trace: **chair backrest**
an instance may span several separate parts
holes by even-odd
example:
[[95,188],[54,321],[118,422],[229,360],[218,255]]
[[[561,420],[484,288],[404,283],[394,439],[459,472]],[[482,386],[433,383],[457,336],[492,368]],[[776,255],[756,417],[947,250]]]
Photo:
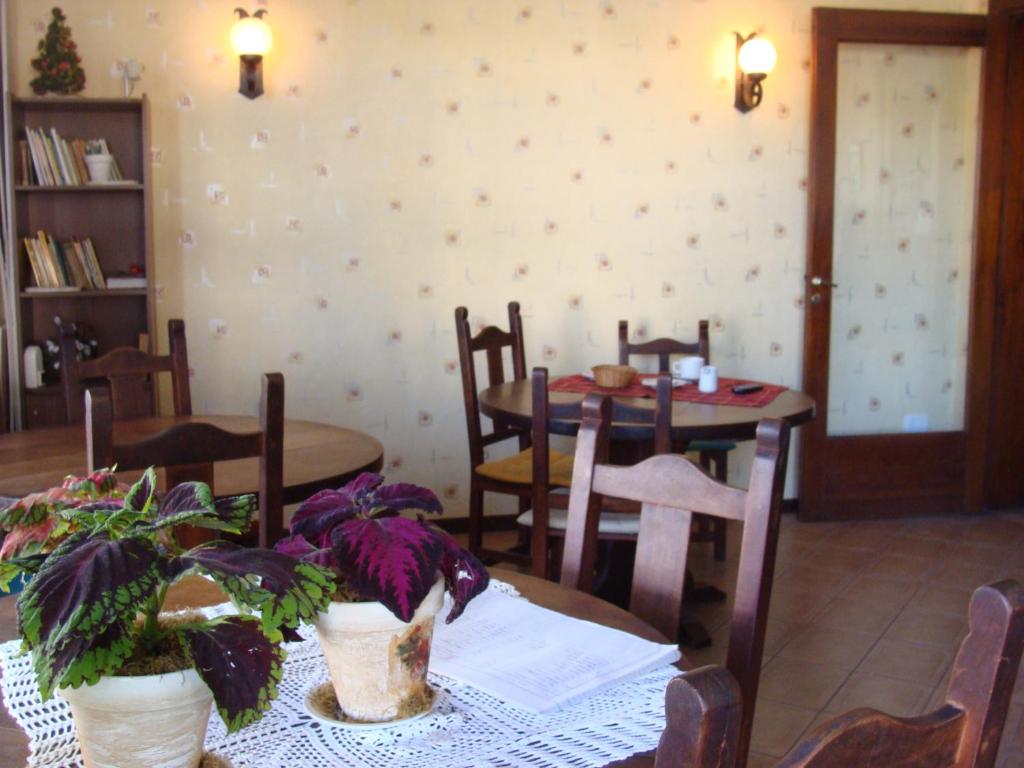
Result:
[[602,495],[641,502],[641,514],[629,610],[669,637],[676,637],[679,622],[692,515],[698,513],[743,522],[743,533],[726,665],[738,681],[743,694],[743,713],[739,742],[741,759],[745,762],[759,678],[774,565],[789,438],[789,424],[777,419],[764,419],[758,426],[749,489],[745,491],[711,479],[700,467],[679,454],[657,455],[631,467],[607,465],[597,459],[606,456],[612,412],[610,399],[590,394],[583,403],[583,420],[578,434],[561,575],[561,585],[590,592],[597,544],[596,533]]
[[[554,421],[579,422],[582,418],[582,401],[567,403],[551,403],[549,397],[547,368],[535,367],[531,375],[532,398],[532,501],[533,523],[531,533],[531,562],[533,575],[543,578],[548,578],[547,543],[549,530],[550,492],[549,439],[550,423]],[[658,378],[653,408],[631,406],[618,402],[612,402],[612,418],[614,422],[636,425],[652,425],[653,431],[655,453],[667,453],[671,445],[671,405],[672,383],[671,374],[661,374]]]
[[[991,768],[995,763],[1024,647],[1024,589],[1019,582],[1007,580],[978,588],[972,597],[969,616],[970,632],[960,646],[943,705],[931,712],[914,718],[896,718],[868,708],[857,709],[824,722],[778,763],[778,768],[824,768],[828,766],[927,766],[931,768]],[[704,667],[671,680],[666,691],[666,727],[657,751],[655,768],[731,768],[736,765],[736,750],[740,721],[740,689],[729,672],[720,667]]]
[[709,322],[701,319],[698,324],[698,341],[689,343],[667,338],[660,338],[640,343],[629,343],[628,321],[620,319],[618,329],[619,363],[627,366],[631,355],[657,355],[659,362],[658,372],[666,372],[670,370],[670,355],[697,355],[703,358],[706,364],[710,364]]
[[508,311],[510,330],[506,332],[495,326],[487,326],[474,336],[471,332],[466,307],[458,307],[455,311],[455,318],[471,461],[474,468],[484,462],[484,447],[514,437],[520,438],[521,449],[529,446],[527,433],[495,421],[492,432],[485,435],[482,429],[478,396],[479,388],[477,381],[474,360],[475,353],[483,351],[486,355],[488,378],[487,386],[494,386],[506,382],[503,356],[505,348],[510,348],[512,364],[512,380],[527,379],[522,322],[519,303],[513,301],[508,304]]
[[96,359],[84,361],[79,360],[73,331],[69,326],[63,330],[61,338],[61,376],[68,424],[82,423],[84,417],[82,381],[92,379],[106,379],[110,387],[114,417],[119,420],[149,416],[153,415],[153,396],[150,387],[156,387],[155,374],[168,371],[171,375],[175,415],[191,415],[191,405],[187,352],[184,321],[172,318],[168,322],[169,354],[165,356],[152,355],[133,347],[118,347]]
[[152,466],[166,468],[168,487],[189,479],[208,483],[216,494],[213,478],[213,463],[255,457],[259,457],[259,519],[258,539],[260,546],[271,546],[284,535],[283,506],[284,377],[279,373],[263,374],[258,431],[247,433],[230,432],[208,423],[186,421],[136,443],[114,442],[115,423],[110,394],[103,388],[89,390],[85,395],[87,464],[90,472],[102,467],[117,466],[119,470],[143,469]]

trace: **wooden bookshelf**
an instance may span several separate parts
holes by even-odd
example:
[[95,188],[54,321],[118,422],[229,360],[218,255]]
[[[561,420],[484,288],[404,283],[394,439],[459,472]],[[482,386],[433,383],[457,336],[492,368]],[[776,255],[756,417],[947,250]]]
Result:
[[[155,308],[149,165],[149,111],[147,99],[52,97],[29,97],[10,100],[12,160],[11,169],[15,182],[12,219],[18,246],[18,335],[22,352],[31,343],[43,347],[46,340],[59,338],[54,316],[88,326],[97,340],[99,355],[119,346],[138,346],[142,337],[152,346]],[[105,138],[128,183],[63,186],[39,186],[22,183],[18,144],[25,136],[25,127],[56,129],[63,138]],[[146,288],[68,291],[27,289],[34,285],[31,268],[22,245],[22,237],[34,236],[40,229],[60,240],[73,237],[91,238],[105,276],[128,272],[135,263],[144,265],[147,281]],[[24,370],[19,378],[24,396],[24,423],[27,428],[64,424],[66,419],[58,382],[47,381],[43,388],[24,389]]]

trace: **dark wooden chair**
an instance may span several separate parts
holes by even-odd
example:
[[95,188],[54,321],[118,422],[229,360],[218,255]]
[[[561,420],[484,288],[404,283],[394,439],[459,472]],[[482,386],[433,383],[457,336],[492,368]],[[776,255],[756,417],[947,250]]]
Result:
[[[551,541],[563,538],[566,527],[568,496],[563,493],[551,493],[557,486],[551,481],[550,464],[546,459],[550,452],[550,424],[558,421],[579,422],[582,417],[582,405],[580,401],[572,403],[550,403],[547,368],[535,367],[531,376],[532,406],[532,461],[531,508],[517,517],[517,524],[530,531],[530,549],[529,562],[533,575],[546,579],[555,571]],[[670,451],[671,435],[671,374],[661,374],[658,378],[654,408],[613,403],[612,416],[614,423],[635,425],[649,425],[653,428],[655,453],[664,453]],[[639,528],[638,505],[612,503],[602,508],[598,525],[598,538],[604,541],[634,541]]]
[[743,695],[737,750],[741,767],[745,763],[759,679],[775,557],[789,436],[788,423],[770,418],[760,422],[748,491],[734,488],[712,478],[686,457],[674,454],[657,455],[631,467],[609,465],[601,461],[607,454],[612,413],[611,399],[589,394],[583,403],[583,420],[578,434],[561,573],[561,585],[590,592],[593,578],[598,515],[603,495],[642,503],[629,610],[669,637],[675,637],[679,625],[692,514],[701,513],[743,522],[743,534],[726,662],[727,669],[736,677]]
[[[263,374],[260,407],[260,430],[252,433],[233,433],[204,422],[184,422],[137,443],[114,442],[115,423],[111,395],[104,387],[88,390],[85,396],[87,461],[90,473],[98,468],[117,466],[119,471],[144,469],[150,466],[165,468],[167,488],[187,480],[207,482],[215,494],[213,462],[259,457],[259,508],[256,536],[259,546],[271,546],[284,535],[283,494],[284,377],[279,373]],[[191,529],[182,539],[186,544],[193,545],[209,537],[209,531]]]
[[[780,768],[880,767],[891,768],[993,768],[996,759],[1024,646],[1024,590],[1018,582],[1004,581],[978,588],[972,597],[969,614],[970,632],[960,646],[943,706],[919,717],[897,718],[869,708],[858,709],[824,722],[776,765]],[[666,691],[666,726],[657,751],[655,768],[733,768],[740,765],[739,740],[742,712],[740,687],[728,670],[714,665],[682,674],[670,682]]]
[[[698,340],[694,342],[684,342],[668,338],[660,338],[640,343],[630,343],[629,338],[628,321],[620,319],[618,329],[619,363],[627,366],[632,355],[657,355],[659,372],[669,372],[671,355],[697,355],[703,358],[706,364],[710,364],[710,349],[709,322],[701,319],[698,324]],[[685,450],[697,452],[702,467],[711,475],[713,465],[714,477],[723,483],[728,481],[728,454],[737,447],[732,441],[699,440],[688,443]],[[727,526],[724,520],[697,516],[692,541],[713,543],[715,560],[725,560],[727,543]]]
[[[477,556],[493,560],[508,560],[522,564],[528,561],[529,556],[483,547],[484,493],[500,493],[519,497],[519,513],[526,512],[531,497],[534,472],[529,431],[495,420],[489,433],[484,432],[478,398],[478,385],[475,366],[475,354],[482,351],[486,356],[488,387],[507,382],[503,355],[510,352],[512,367],[512,380],[525,380],[526,369],[522,322],[518,302],[510,302],[508,306],[509,330],[504,331],[495,326],[488,326],[474,336],[470,329],[467,309],[461,306],[455,310],[455,317],[467,427],[471,468],[469,518],[469,547]],[[546,458],[549,466],[547,475],[552,486],[568,486],[571,478],[571,457],[553,450]],[[518,451],[509,457],[485,462],[484,448],[510,440],[517,441]]]
[[64,328],[61,339],[61,378],[68,424],[82,423],[84,417],[83,400],[83,387],[89,380],[104,379],[108,382],[115,420],[123,420],[154,415],[153,389],[156,385],[155,375],[162,372],[169,372],[171,376],[175,415],[191,415],[191,403],[187,350],[184,323],[181,319],[168,320],[169,354],[165,356],[152,355],[132,347],[119,347],[93,360],[80,361],[72,328]]

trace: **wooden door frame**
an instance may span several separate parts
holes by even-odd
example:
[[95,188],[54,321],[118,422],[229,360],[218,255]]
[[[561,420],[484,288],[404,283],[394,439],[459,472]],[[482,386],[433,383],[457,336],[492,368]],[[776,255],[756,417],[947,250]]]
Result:
[[978,511],[990,505],[990,471],[992,424],[999,404],[992,399],[996,362],[995,349],[999,307],[999,288],[1004,212],[1007,201],[1005,191],[1007,168],[1004,157],[1008,136],[1007,111],[1010,16],[1024,12],[1024,0],[989,0],[988,33],[983,74],[982,111],[983,115],[979,158],[978,205],[972,309],[971,339],[983,339],[987,343],[972,345],[969,360],[974,392],[969,392],[967,419],[972,428],[967,445],[967,467],[976,469],[967,474],[966,506],[969,511]]
[[[871,43],[987,47],[987,19],[986,15],[892,11],[854,10],[821,7],[812,9],[811,114],[808,189],[808,272],[805,290],[805,313],[803,389],[818,403],[818,418],[801,428],[800,493],[814,487],[821,498],[827,469],[823,461],[827,438],[828,354],[831,318],[831,291],[812,289],[809,277],[814,274],[831,283],[832,277],[837,106],[838,47],[840,43]],[[975,375],[969,376],[966,396],[964,433],[934,433],[929,439],[928,451],[937,456],[954,453],[950,469],[958,471],[962,460],[965,489],[973,489],[984,482],[984,447],[987,436],[987,419],[978,418],[987,400],[991,367],[991,318],[976,325],[979,289],[984,294],[982,284],[993,280],[979,259],[977,245],[972,273],[971,343],[969,347],[969,370]],[[923,436],[895,434],[876,439],[871,448],[878,452]],[[973,497],[965,493],[964,504],[972,512],[981,507],[972,505]],[[987,321],[988,345],[972,334],[983,331]],[[906,513],[927,512],[927,506],[916,508],[908,502]],[[802,519],[821,519],[820,514],[807,513],[801,508]],[[814,305],[810,297],[817,292],[821,303]],[[982,132],[988,123],[988,114],[983,112]],[[964,460],[978,456],[980,444],[982,461]],[[977,367],[988,355],[989,365]],[[818,360],[818,371],[810,362]]]

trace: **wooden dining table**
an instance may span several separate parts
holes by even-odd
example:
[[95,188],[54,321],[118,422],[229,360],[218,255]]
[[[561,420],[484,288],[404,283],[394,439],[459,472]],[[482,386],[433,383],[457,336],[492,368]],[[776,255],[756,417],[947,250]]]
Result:
[[[491,571],[494,577],[511,584],[527,599],[533,603],[563,614],[625,631],[655,642],[663,643],[668,642],[660,633],[632,614],[592,595],[563,587],[558,584],[506,569],[498,568]],[[223,593],[211,581],[197,577],[186,577],[169,591],[165,607],[171,611],[218,604],[225,601]],[[24,765],[28,755],[28,739],[4,708],[0,713],[0,766]],[[0,598],[0,643],[16,638],[16,597]],[[644,753],[610,764],[616,768],[648,768],[653,765],[653,753]],[[690,668],[684,657],[676,665],[681,669]]]
[[[812,420],[815,413],[815,402],[810,396],[796,390],[788,389],[783,391],[770,403],[762,407],[723,405],[678,401],[672,401],[672,437],[675,444],[687,443],[697,440],[754,440],[758,423],[765,418],[780,418],[794,427]],[[488,387],[479,393],[480,409],[486,415],[529,430],[532,418],[532,401],[531,380],[523,379]],[[613,423],[612,441],[651,440],[653,427]],[[574,435],[580,426],[578,421],[553,421],[548,430],[554,434]],[[550,403],[574,403],[583,400],[584,394],[552,391],[549,395]],[[614,398],[630,406],[654,408],[653,389],[651,398],[619,397]]]
[[[340,486],[362,471],[379,471],[383,462],[383,447],[375,438],[360,431],[307,420],[286,419],[284,425],[283,470],[285,504],[299,503],[320,489]],[[84,425],[63,426],[0,435],[0,496],[21,497],[33,492],[60,485],[66,475],[83,475],[86,470],[86,448]],[[162,416],[115,422],[114,442],[137,442],[178,424],[199,422],[211,424],[232,432],[255,432],[260,428],[257,416],[212,415],[208,416]],[[214,463],[214,486],[218,497],[258,492],[258,458]]]

